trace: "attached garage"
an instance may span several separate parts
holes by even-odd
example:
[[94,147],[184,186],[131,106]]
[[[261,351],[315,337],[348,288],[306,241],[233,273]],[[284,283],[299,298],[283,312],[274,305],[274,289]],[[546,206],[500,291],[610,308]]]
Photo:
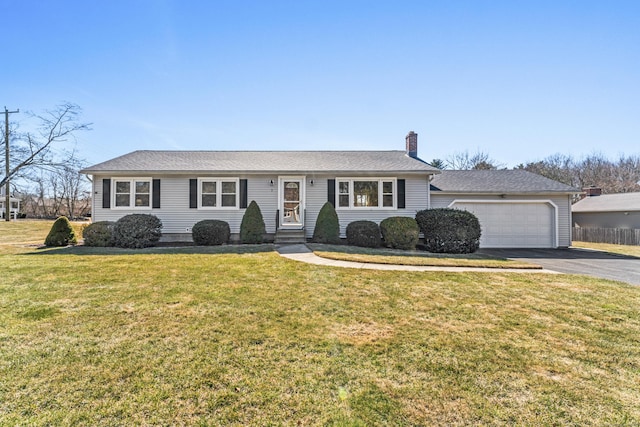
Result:
[[480,247],[491,248],[546,248],[567,247],[571,245],[571,199],[579,190],[556,181],[522,170],[480,170],[458,171],[443,170],[441,174],[434,176],[430,188],[430,208],[449,208],[462,209],[472,212],[478,217],[482,230]]
[[534,201],[530,202],[468,201],[454,201],[449,207],[470,211],[476,215],[481,225],[482,233],[480,242],[481,247],[490,248],[552,248],[558,246],[555,240],[556,233],[555,228],[555,206],[549,202],[541,202]]

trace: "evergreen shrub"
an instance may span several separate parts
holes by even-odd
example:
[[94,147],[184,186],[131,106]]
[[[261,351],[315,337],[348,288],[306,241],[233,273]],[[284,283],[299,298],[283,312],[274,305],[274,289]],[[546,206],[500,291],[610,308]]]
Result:
[[45,240],[45,245],[57,247],[61,246],[74,245],[77,243],[77,238],[75,232],[72,227],[71,224],[66,216],[60,216],[54,223]]
[[240,239],[243,244],[259,244],[263,242],[264,235],[266,231],[265,225],[261,211],[258,205],[255,201],[251,201],[245,212],[241,223],[240,232]]
[[415,249],[419,239],[419,228],[415,219],[410,217],[401,217],[397,216],[387,218],[380,223],[380,230],[384,244],[388,247],[396,249],[411,250]]
[[161,236],[162,222],[158,217],[148,214],[130,214],[119,219],[115,224],[113,228],[113,242],[115,246],[123,248],[142,248],[155,246]]
[[481,232],[480,224],[477,218],[473,213],[462,210],[447,208],[420,210],[416,215],[416,220],[424,237],[425,249],[430,252],[439,253],[473,253],[478,249]]
[[346,235],[348,244],[354,246],[375,248],[380,246],[381,242],[380,229],[376,222],[365,220],[351,222],[346,229]]
[[101,247],[108,247],[113,246],[113,229],[115,225],[115,222],[109,221],[99,221],[89,225],[83,230],[84,246]]
[[220,220],[203,220],[195,224],[192,228],[192,237],[195,244],[203,246],[221,245],[227,243],[230,237],[230,227],[227,222]]
[[313,236],[313,241],[317,243],[338,244],[341,242],[339,234],[340,232],[339,220],[334,207],[331,203],[326,202],[321,209],[318,215],[315,226]]

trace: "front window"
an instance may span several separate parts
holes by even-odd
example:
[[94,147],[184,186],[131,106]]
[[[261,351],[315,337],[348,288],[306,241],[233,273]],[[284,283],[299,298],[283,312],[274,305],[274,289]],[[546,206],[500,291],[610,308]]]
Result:
[[217,207],[217,181],[201,181],[201,207]]
[[378,181],[353,181],[353,207],[378,207]]
[[151,186],[149,181],[135,181],[135,207],[150,207],[150,200],[151,196],[150,192]]
[[349,201],[350,199],[350,182],[348,181],[340,181],[338,182],[339,190],[339,207],[349,207],[350,205]]
[[238,208],[239,204],[238,183],[238,179],[220,178],[200,178],[199,183],[199,208]]
[[383,179],[379,178],[373,179],[337,179],[338,203],[339,208],[384,208],[395,209],[395,179]]
[[113,205],[117,208],[151,208],[151,179],[143,178],[121,178],[113,180],[113,186],[115,190],[113,195],[114,201]]
[[221,196],[221,207],[237,207],[237,181],[222,181],[221,184],[222,191]]

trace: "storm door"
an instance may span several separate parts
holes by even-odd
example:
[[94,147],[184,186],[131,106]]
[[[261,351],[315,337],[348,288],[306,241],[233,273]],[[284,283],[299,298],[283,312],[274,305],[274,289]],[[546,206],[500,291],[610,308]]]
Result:
[[298,177],[291,178],[285,177],[280,179],[280,224],[282,227],[295,228],[302,228],[304,221],[304,178]]

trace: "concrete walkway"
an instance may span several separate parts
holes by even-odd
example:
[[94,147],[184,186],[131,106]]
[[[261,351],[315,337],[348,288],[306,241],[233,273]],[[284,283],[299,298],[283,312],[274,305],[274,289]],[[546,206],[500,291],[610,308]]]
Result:
[[366,263],[336,260],[324,258],[317,256],[305,244],[296,244],[294,245],[283,245],[276,248],[279,254],[284,257],[293,260],[313,264],[337,267],[379,270],[427,272],[432,271],[457,272],[490,272],[521,273],[532,273],[563,274],[556,271],[545,269],[526,269],[504,268],[464,267],[426,266],[418,266],[387,264]]

